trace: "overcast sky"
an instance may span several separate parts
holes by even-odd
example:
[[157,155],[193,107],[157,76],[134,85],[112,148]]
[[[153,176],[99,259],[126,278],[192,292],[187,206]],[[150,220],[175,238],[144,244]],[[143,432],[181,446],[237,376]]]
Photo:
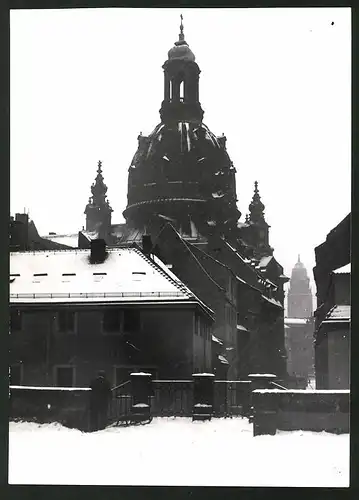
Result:
[[258,180],[275,255],[289,276],[299,253],[309,272],[315,264],[314,247],[324,241],[327,233],[350,211],[351,165],[351,13],[349,8],[276,9],[97,9],[12,11],[10,16],[11,132],[11,213],[21,212],[26,208],[41,234],[77,232],[85,223],[83,212],[90,195],[90,186],[96,174],[97,162],[101,159],[110,202],[114,210],[113,222],[123,222],[122,212],[126,206],[128,168],[137,147],[138,133],[149,134],[160,121],[158,112],[163,98],[163,64],[179,33],[179,14],[183,12],[185,37],[200,67],[200,101],[205,112],[204,122],[216,135],[227,135],[227,150],[237,170],[237,195],[243,221],[253,193],[254,180]]

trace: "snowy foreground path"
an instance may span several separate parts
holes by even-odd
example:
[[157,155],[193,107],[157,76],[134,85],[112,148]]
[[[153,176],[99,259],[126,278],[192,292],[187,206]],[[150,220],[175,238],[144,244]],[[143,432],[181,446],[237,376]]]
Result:
[[193,422],[188,418],[155,418],[150,425],[112,428],[90,434],[64,428],[58,424],[42,425],[31,423],[9,423],[9,484],[120,485],[265,486],[349,487],[349,435],[333,435],[325,433],[295,432],[278,432],[276,436],[252,436],[252,426],[245,418],[215,419],[209,422]]

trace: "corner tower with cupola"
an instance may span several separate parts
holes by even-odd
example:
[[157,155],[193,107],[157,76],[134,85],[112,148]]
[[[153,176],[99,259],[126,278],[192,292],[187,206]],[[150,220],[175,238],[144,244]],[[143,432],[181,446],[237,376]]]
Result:
[[138,140],[138,148],[129,168],[128,187],[128,203],[124,214],[127,224],[140,230],[150,230],[153,234],[166,220],[170,220],[181,234],[191,236],[200,234],[204,236],[217,232],[226,235],[236,230],[240,213],[237,208],[235,170],[226,149],[226,138],[214,135],[202,121],[204,113],[199,100],[199,80],[200,70],[193,53],[185,40],[181,15],[181,22],[179,39],[168,53],[168,58],[163,66],[164,74],[164,97],[160,111],[161,122],[149,136],[139,135]]
[[94,182],[91,187],[92,196],[90,197],[85,209],[86,221],[86,231],[91,232],[97,232],[100,237],[106,240],[108,239],[111,233],[111,223],[112,209],[107,198],[107,189],[102,173],[102,163],[100,160],[98,163],[97,175]]

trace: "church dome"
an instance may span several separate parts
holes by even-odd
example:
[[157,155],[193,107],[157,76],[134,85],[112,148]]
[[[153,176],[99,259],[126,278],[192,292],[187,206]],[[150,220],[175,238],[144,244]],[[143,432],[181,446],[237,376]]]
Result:
[[168,60],[180,60],[195,61],[195,57],[193,53],[186,42],[180,43],[181,42],[176,42],[173,48],[170,49],[168,53]]
[[154,203],[175,200],[177,205],[182,199],[184,203],[198,204],[209,203],[213,206],[219,207],[218,211],[224,214],[226,207],[237,214],[236,203],[235,170],[229,157],[225,145],[226,137],[218,137],[210,131],[208,127],[202,123],[180,121],[172,123],[160,123],[149,136],[138,136],[139,145],[129,168],[128,201],[127,209],[145,203]]
[[225,137],[218,137],[210,131],[206,124],[183,121],[179,121],[172,123],[160,123],[148,137],[140,135],[138,138],[139,143],[137,151],[134,156],[130,167],[133,169],[147,165],[176,164],[183,161],[183,155],[200,166],[207,163],[217,153],[229,168],[231,163],[225,148]]

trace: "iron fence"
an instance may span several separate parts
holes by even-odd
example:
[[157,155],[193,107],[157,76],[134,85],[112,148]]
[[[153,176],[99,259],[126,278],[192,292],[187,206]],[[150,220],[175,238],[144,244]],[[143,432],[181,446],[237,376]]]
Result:
[[128,394],[128,386],[131,382],[128,380],[112,389],[112,397],[109,408],[109,413],[108,418],[111,423],[117,423],[121,421],[126,421],[130,413],[131,406],[132,400],[132,396]]
[[153,416],[192,416],[193,398],[193,384],[192,380],[153,380],[153,394],[151,397],[151,412]]
[[250,401],[251,392],[250,387],[250,381],[236,381],[216,380],[214,383],[214,416],[220,417],[245,416],[249,414],[251,404]]

